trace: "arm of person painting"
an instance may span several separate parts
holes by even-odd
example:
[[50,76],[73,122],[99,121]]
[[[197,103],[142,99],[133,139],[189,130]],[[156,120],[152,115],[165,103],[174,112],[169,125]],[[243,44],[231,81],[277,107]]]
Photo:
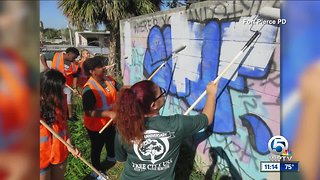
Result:
[[[303,175],[304,179],[318,179],[319,171],[318,173],[320,163],[319,162],[320,156],[318,152],[317,152],[320,147],[320,143],[319,139],[320,133],[319,129],[320,127],[320,86],[319,82],[320,72],[320,67],[313,66],[305,72],[301,80],[300,87],[301,91],[302,111],[299,129],[298,129],[296,138],[294,142],[293,150],[294,154],[294,158],[300,162],[301,166],[301,171]],[[308,154],[312,154],[312,156],[308,156]]]
[[86,116],[93,117],[110,117],[112,120],[115,116],[115,112],[114,111],[104,110],[87,110],[89,111],[85,111]]
[[80,95],[80,94],[77,88],[78,77],[73,77],[73,91],[76,96]]
[[43,66],[44,66],[44,70],[49,69],[49,68],[47,64],[46,59],[44,54],[41,54],[40,56],[40,60]]
[[206,86],[207,96],[206,103],[202,112],[202,113],[206,115],[208,119],[208,125],[211,125],[213,121],[214,117],[215,108],[216,102],[216,94],[219,82],[215,83],[214,84],[212,80],[209,84],[208,82],[207,88]]

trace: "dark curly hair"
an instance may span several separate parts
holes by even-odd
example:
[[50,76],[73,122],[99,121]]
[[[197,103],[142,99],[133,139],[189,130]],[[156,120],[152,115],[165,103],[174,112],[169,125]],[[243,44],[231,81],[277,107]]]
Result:
[[50,126],[56,119],[56,115],[55,108],[59,108],[62,112],[62,104],[64,96],[63,94],[63,90],[66,80],[62,73],[56,70],[52,69],[48,69],[40,73],[40,114],[41,118],[47,122]]

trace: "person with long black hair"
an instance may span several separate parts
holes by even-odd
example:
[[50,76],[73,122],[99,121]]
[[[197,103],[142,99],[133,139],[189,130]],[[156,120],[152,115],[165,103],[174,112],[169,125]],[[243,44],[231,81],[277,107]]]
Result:
[[[66,80],[63,74],[57,70],[51,69],[47,69],[40,74],[40,119],[44,120],[49,126],[67,142],[72,145],[67,125],[67,106],[65,94],[63,92],[65,85]],[[45,129],[47,128],[40,123],[40,180],[60,179],[64,179],[64,175],[66,167],[66,160],[68,155],[68,151],[73,152],[72,150],[67,148],[67,147],[51,134],[49,130]],[[75,147],[76,150],[73,155],[73,156],[77,157],[81,156],[79,152]]]

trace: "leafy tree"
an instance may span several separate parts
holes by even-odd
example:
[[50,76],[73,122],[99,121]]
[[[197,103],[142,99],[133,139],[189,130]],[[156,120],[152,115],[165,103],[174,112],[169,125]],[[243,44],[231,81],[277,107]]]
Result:
[[115,62],[120,63],[120,58],[119,54],[120,46],[119,20],[135,16],[151,13],[160,10],[161,0],[62,0],[58,2],[58,7],[62,10],[64,15],[69,19],[72,24],[81,30],[88,28],[96,28],[98,24],[104,24],[111,33],[110,40],[110,51],[109,58],[110,64]]
[[47,29],[43,29],[43,36],[48,39],[50,39],[57,38],[61,36],[61,31],[56,29],[50,28],[45,28]]
[[69,29],[67,28],[63,28],[65,29],[61,29],[61,36],[65,37],[67,42],[71,41],[70,40]]

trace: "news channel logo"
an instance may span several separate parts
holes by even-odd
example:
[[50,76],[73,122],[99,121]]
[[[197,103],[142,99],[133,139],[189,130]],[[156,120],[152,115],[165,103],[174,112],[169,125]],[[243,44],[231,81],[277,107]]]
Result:
[[293,152],[289,151],[289,146],[288,142],[286,138],[282,136],[274,136],[269,140],[268,144],[268,148],[271,153],[274,155],[270,157],[270,160],[277,161],[291,161],[292,157],[292,153]]

